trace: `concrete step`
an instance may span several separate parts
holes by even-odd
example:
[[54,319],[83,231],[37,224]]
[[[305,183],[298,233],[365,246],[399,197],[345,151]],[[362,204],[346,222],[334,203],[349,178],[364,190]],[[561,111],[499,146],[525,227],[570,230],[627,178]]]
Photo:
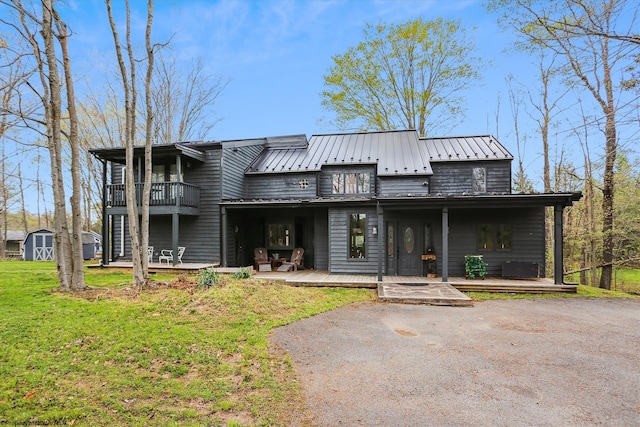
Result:
[[473,300],[469,297],[452,286],[446,283],[421,284],[417,285],[390,283],[378,283],[378,300],[388,302],[411,304],[442,305],[451,306],[473,306]]

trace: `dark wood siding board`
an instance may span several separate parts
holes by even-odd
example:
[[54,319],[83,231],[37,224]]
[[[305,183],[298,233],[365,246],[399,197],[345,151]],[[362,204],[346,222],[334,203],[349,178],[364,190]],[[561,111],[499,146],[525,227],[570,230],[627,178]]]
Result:
[[369,173],[370,177],[370,193],[359,193],[358,196],[370,196],[376,194],[376,188],[377,184],[376,180],[375,167],[374,165],[359,166],[353,165],[346,165],[344,166],[327,166],[323,167],[319,175],[319,190],[318,192],[320,197],[344,197],[346,194],[333,194],[332,187],[333,189],[333,174],[338,173],[346,174],[347,173]]
[[433,196],[439,193],[444,194],[452,194],[473,193],[473,188],[472,169],[478,167],[484,167],[486,170],[486,187],[487,193],[509,193],[511,190],[511,162],[508,160],[498,160],[494,161],[476,161],[454,162],[436,162],[432,163],[433,175],[430,180],[430,192]]
[[[316,182],[317,178],[317,174],[313,173],[293,173],[289,174],[273,174],[251,175],[246,176],[246,188],[245,199],[262,199],[266,200],[273,199],[315,199],[317,195],[316,190],[317,186]],[[301,180],[306,180],[307,184],[306,188],[301,188],[300,183]]]
[[378,187],[378,194],[381,196],[391,196],[396,195],[427,196],[430,194],[429,187],[429,176],[403,176],[401,177],[377,177]]
[[315,253],[314,261],[316,270],[329,270],[329,240],[328,217],[328,210],[324,208],[316,210],[314,217],[314,232],[313,241]]
[[[481,209],[466,211],[451,209],[449,216],[449,275],[454,276],[464,276],[463,260],[466,255],[482,254],[488,265],[488,276],[500,277],[502,273],[502,263],[508,261],[518,261],[535,262],[540,265],[540,274],[544,277],[545,263],[544,208],[539,208],[493,210],[489,209]],[[512,251],[482,251],[477,249],[477,226],[482,223],[501,224],[510,224],[512,228]]]
[[[329,269],[330,273],[351,274],[377,274],[378,270],[378,247],[377,236],[373,235],[373,226],[377,227],[377,216],[375,207],[361,207],[359,208],[333,208],[329,209]],[[362,213],[367,214],[366,259],[350,259],[348,255],[349,235],[349,214]]]
[[245,197],[245,172],[251,164],[259,155],[263,151],[264,147],[263,143],[257,143],[254,145],[248,145],[240,147],[226,148],[222,149],[222,163],[223,167],[222,190],[222,195],[223,199],[240,199]]

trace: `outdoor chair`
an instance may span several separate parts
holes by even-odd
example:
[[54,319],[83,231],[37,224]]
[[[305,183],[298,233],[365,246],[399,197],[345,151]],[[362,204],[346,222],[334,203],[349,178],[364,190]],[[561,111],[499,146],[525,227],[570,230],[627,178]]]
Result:
[[295,248],[292,253],[290,262],[283,262],[281,266],[278,269],[278,271],[291,271],[292,268],[295,272],[299,269],[305,269],[304,264],[304,259],[303,257],[304,253],[304,249],[300,248]]
[[[159,262],[162,263],[162,261],[167,261],[167,264],[171,263],[174,261],[173,250],[169,249],[163,249],[159,257]],[[181,264],[182,264],[182,257],[186,249],[185,247],[178,247],[177,261]]]
[[256,270],[261,271],[271,271],[271,263],[268,258],[267,249],[263,247],[259,247],[254,249],[254,262]]
[[148,258],[148,262],[149,264],[153,262],[154,248],[153,246],[148,246],[147,253]]

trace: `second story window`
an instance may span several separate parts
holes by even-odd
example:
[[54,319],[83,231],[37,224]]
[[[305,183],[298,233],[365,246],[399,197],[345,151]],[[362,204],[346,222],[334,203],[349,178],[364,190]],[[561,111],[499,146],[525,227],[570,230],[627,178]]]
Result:
[[478,167],[479,168],[473,168],[472,173],[472,184],[474,193],[486,193],[486,169]]
[[332,194],[347,194],[370,193],[370,177],[369,173],[345,173],[347,174],[334,173],[332,176]]

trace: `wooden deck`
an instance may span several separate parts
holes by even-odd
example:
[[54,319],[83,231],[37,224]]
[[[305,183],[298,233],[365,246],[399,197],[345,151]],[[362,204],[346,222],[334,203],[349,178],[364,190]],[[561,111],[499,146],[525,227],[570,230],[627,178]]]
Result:
[[[551,279],[545,278],[525,280],[511,280],[499,278],[487,278],[483,280],[469,279],[458,277],[450,277],[447,283],[461,291],[497,292],[516,293],[574,293],[578,290],[576,285],[555,285]],[[377,276],[365,275],[354,275],[332,274],[324,271],[304,270],[296,272],[255,272],[254,277],[262,279],[282,281],[287,284],[295,286],[328,286],[378,288]],[[391,283],[405,285],[421,285],[443,283],[441,277],[431,278],[416,276],[383,276],[383,283]]]
[[[545,278],[524,280],[513,280],[498,278],[487,278],[483,280],[473,279],[466,279],[462,277],[450,277],[446,283],[461,291],[520,293],[575,293],[578,285],[555,285],[552,279]],[[326,271],[306,270],[286,272],[256,272],[249,266],[255,278],[278,281],[294,286],[337,287],[356,287],[376,289],[379,284],[377,277],[372,275],[330,274]],[[231,267],[225,268],[216,263],[185,263],[174,266],[170,264],[150,263],[149,271],[153,273],[180,274],[178,273],[195,274],[202,269],[213,267],[221,274],[231,274],[241,269]],[[443,283],[441,277],[431,278],[416,276],[383,276],[382,284],[417,285],[439,284]],[[89,267],[93,268],[132,269],[132,262],[111,262],[108,266],[94,265]]]

